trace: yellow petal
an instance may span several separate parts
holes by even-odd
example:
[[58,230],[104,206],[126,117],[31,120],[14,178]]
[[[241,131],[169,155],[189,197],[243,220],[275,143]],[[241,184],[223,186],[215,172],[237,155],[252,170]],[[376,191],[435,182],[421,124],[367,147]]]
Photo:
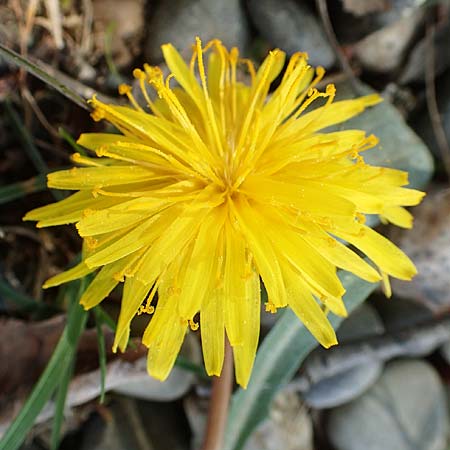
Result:
[[[237,304],[231,305],[232,307],[237,309],[236,314],[236,323],[233,323],[233,327],[241,327],[240,335],[242,340],[240,344],[233,347],[236,379],[238,384],[246,388],[250,377],[255,358],[259,338],[260,328],[260,283],[258,274],[253,271],[247,277],[245,281],[245,300]],[[227,302],[227,307],[229,307],[231,302]],[[229,327],[227,327],[227,335]]]
[[61,284],[81,278],[94,271],[96,268],[90,268],[82,261],[74,267],[52,277],[45,282],[43,286],[44,289],[60,285]]
[[309,243],[314,248],[326,259],[338,267],[353,273],[359,277],[370,282],[376,282],[381,280],[380,274],[371,266],[350,249],[335,239],[312,224],[308,224],[310,228],[310,232],[304,236],[305,241]]
[[224,303],[225,324],[227,335],[230,342],[231,346],[242,345],[243,343],[244,324],[245,318],[243,309],[248,301],[246,294],[247,277],[251,276],[251,267],[249,267],[248,258],[246,250],[246,243],[242,235],[233,230],[232,225],[226,224],[225,231],[225,257],[223,278],[225,305]]
[[292,184],[266,177],[249,176],[240,189],[246,193],[261,201],[266,201],[275,204],[282,204],[294,207],[304,212],[329,216],[347,216],[352,219],[355,212],[355,205],[350,201],[336,195],[330,190],[318,189],[318,184],[309,180],[303,180],[298,184]]
[[200,315],[200,322],[202,345],[203,356],[206,370],[208,375],[212,375],[221,376],[224,356],[224,305],[226,301],[223,289],[212,289],[206,298],[203,303]]
[[198,104],[200,103],[203,97],[201,89],[194,74],[188,68],[184,60],[179,53],[173,46],[172,44],[166,44],[161,46],[164,57],[169,68],[179,83],[193,100]]
[[102,300],[108,296],[119,282],[115,277],[116,274],[121,271],[121,270],[127,261],[124,259],[105,266],[101,269],[83,294],[80,300],[80,304],[87,310],[99,304]]
[[389,207],[384,209],[382,215],[385,219],[397,226],[408,229],[412,228],[413,224],[413,217],[411,213],[404,208],[398,206]]
[[300,274],[295,272],[291,267],[286,264],[283,268],[283,274],[288,294],[288,304],[297,316],[316,339],[326,348],[331,346],[337,344],[335,332],[322,309],[312,295],[307,285],[303,280]]
[[72,190],[78,190],[95,189],[107,186],[112,186],[144,181],[148,181],[160,178],[162,177],[143,167],[135,166],[128,166],[100,167],[76,168],[55,172],[48,175],[48,187],[53,188]]
[[181,296],[179,304],[179,315],[187,320],[192,319],[194,315],[198,312],[203,301],[208,292],[214,284],[217,274],[213,272],[213,266],[212,262],[218,254],[217,245],[224,221],[224,211],[214,211],[206,217],[200,227],[194,242],[193,249],[183,277],[183,282],[181,286]]
[[410,280],[417,272],[415,266],[411,261],[402,251],[386,238],[370,228],[361,224],[361,233],[358,235],[352,235],[339,231],[338,236],[354,245],[362,251],[378,266],[385,272],[390,275],[399,279]]
[[245,198],[238,197],[234,207],[234,212],[239,222],[239,225],[247,241],[248,246],[255,260],[255,264],[264,282],[270,301],[277,307],[284,307],[287,303],[286,298],[286,294],[281,271],[278,261],[279,255],[277,255],[270,240],[267,238],[266,233],[261,233],[261,222],[257,220],[253,210]]
[[78,222],[77,227],[80,236],[89,236],[107,233],[118,230],[133,225],[157,212],[166,203],[159,199],[147,198],[136,198],[101,210],[93,211],[86,215]]
[[96,267],[111,263],[135,252],[141,248],[147,246],[156,239],[157,235],[153,226],[160,216],[156,216],[146,220],[124,235],[124,236],[101,249],[93,252],[90,256],[85,259],[86,265],[90,267]]
[[166,379],[173,366],[184,339],[188,324],[187,320],[183,320],[174,312],[178,309],[174,297],[167,294],[167,290],[160,286],[158,304],[149,325],[146,329],[143,336],[142,341],[149,349],[147,363],[147,369],[150,375],[162,381]]
[[113,352],[116,352],[118,347],[123,351],[127,344],[130,332],[130,325],[131,321],[136,314],[138,310],[145,298],[149,290],[149,286],[145,285],[134,278],[127,277],[125,281],[124,286],[120,312],[117,324],[117,328],[113,348]]
[[84,210],[95,207],[97,209],[114,205],[121,201],[121,199],[108,197],[108,198],[101,197],[95,198],[91,192],[77,192],[67,198],[55,203],[34,209],[26,214],[23,220],[38,220],[37,228],[73,223],[77,221],[82,217]]

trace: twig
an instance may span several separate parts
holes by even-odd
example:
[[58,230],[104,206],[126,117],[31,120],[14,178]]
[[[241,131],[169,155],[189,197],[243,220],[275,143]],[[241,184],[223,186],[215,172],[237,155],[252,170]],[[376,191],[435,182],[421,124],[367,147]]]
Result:
[[225,349],[224,362],[221,377],[213,377],[212,387],[212,391],[210,408],[208,416],[207,425],[204,441],[201,450],[221,450],[222,446],[228,410],[231,395],[232,387],[233,366],[232,351],[231,347],[227,338],[225,340]]
[[425,79],[426,86],[426,100],[431,123],[433,130],[444,165],[448,179],[450,180],[450,148],[442,122],[436,98],[435,75],[435,56],[434,41],[435,27],[434,23],[428,23],[426,31],[426,45],[427,49],[426,54]]
[[327,5],[326,0],[316,0],[316,5],[318,10],[326,33],[329,41],[332,46],[340,64],[342,69],[346,74],[356,95],[361,95],[365,94],[361,90],[359,83],[353,72],[353,70],[350,65],[338,41],[333,29],[329,14]]
[[56,48],[60,50],[64,48],[64,44],[62,34],[62,16],[59,1],[57,0],[45,0],[46,9],[51,26],[51,33],[52,33]]

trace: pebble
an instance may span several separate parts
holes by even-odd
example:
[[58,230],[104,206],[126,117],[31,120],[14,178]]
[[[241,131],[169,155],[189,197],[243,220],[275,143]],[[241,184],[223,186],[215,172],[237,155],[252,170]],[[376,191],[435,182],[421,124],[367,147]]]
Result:
[[[328,365],[327,369],[332,375],[320,377],[322,356],[328,354],[319,348],[312,353],[305,361],[302,367],[303,372],[307,373],[308,379],[312,380],[312,384],[307,391],[303,393],[303,397],[308,405],[318,409],[334,407],[345,403],[357,397],[367,390],[379,377],[383,368],[383,363],[375,360],[369,363],[365,361],[346,370],[339,370],[333,371]],[[348,319],[344,321],[337,333],[339,343],[358,341],[374,336],[381,335],[385,329],[375,309],[369,303],[363,303],[357,310],[352,313]]]
[[355,45],[354,50],[354,54],[362,66],[366,69],[371,71],[384,73],[394,71],[398,69],[404,59],[406,52],[410,48],[411,41],[423,21],[424,15],[424,10],[420,9],[414,11],[409,15],[397,21],[370,34]]
[[268,41],[271,47],[276,47],[290,54],[300,51],[308,52],[310,64],[314,66],[320,65],[329,68],[335,63],[335,55],[318,20],[304,3],[291,0],[251,0],[247,3],[251,20],[262,37]]
[[408,283],[397,280],[393,280],[392,286],[395,293],[424,305],[427,309],[435,314],[446,313],[450,310],[450,282],[448,276],[450,269],[450,191],[435,187],[428,194],[420,205],[413,210],[415,221],[413,229],[406,233],[402,234],[399,245],[414,262],[418,271],[417,275]]
[[204,43],[214,38],[218,38],[228,47],[237,46],[242,54],[245,54],[248,43],[249,35],[247,22],[240,0],[171,0],[157,3],[147,25],[147,39],[144,48],[144,54],[147,61],[153,64],[157,64],[162,61],[161,45],[170,42],[187,58],[191,56],[191,48],[196,36],[200,37]]
[[388,364],[379,381],[362,396],[347,404],[339,407],[330,412],[327,428],[329,439],[336,450],[445,450],[448,430],[448,414],[445,394],[441,380],[432,366],[421,360],[397,360]]
[[[411,52],[405,64],[401,75],[398,81],[402,84],[407,84],[413,82],[425,82],[425,73],[426,61],[428,50],[428,45],[425,37],[419,41]],[[437,26],[433,41],[435,57],[435,75],[437,76],[441,75],[444,71],[450,67],[450,53],[448,50],[448,46],[450,39],[450,24],[447,22]]]

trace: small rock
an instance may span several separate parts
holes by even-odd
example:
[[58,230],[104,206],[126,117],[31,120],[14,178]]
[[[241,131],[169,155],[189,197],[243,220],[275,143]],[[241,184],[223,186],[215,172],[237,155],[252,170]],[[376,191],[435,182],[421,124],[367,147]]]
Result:
[[[364,361],[348,369],[333,371],[328,363],[327,371],[333,375],[321,377],[320,374],[324,353],[323,349],[316,349],[305,361],[302,368],[307,377],[313,383],[303,395],[306,402],[312,407],[320,409],[334,407],[345,403],[362,394],[377,380],[382,371],[383,362],[375,360],[370,362]],[[363,303],[340,327],[337,334],[340,343],[362,340],[373,336],[382,335],[384,327],[375,309],[367,303]]]
[[[277,395],[272,403],[267,419],[250,435],[243,448],[245,450],[313,450],[313,433],[312,420],[297,394],[289,388],[285,388]],[[193,434],[191,448],[195,449],[200,448],[206,425],[208,409],[208,403],[206,399],[192,395],[184,399],[184,406]]]
[[[330,11],[335,31],[341,44],[352,44],[377,31],[386,28],[404,18],[408,17],[420,8],[416,0],[341,0],[342,8],[337,8],[335,2],[330,2]],[[332,5],[335,8],[331,9]]]
[[343,4],[344,11],[352,14],[356,16],[363,16],[372,13],[385,11],[387,9],[389,1],[387,0],[373,0],[369,1],[365,0],[341,0]]
[[[386,298],[383,294],[376,298],[376,303],[377,311],[381,317],[385,328],[388,333],[393,333],[410,328],[410,329],[414,329],[419,326],[429,322],[433,319],[433,315],[428,307],[413,301],[412,301],[406,297],[397,297],[391,300]],[[402,294],[395,286],[394,289],[395,294]],[[391,284],[396,284],[396,281],[391,280]]]
[[360,365],[323,380],[313,385],[309,391],[304,394],[304,398],[309,406],[319,409],[335,407],[346,403],[362,394],[376,382],[382,372],[383,364],[377,360],[372,362]]
[[[415,119],[414,119],[412,124],[418,133],[428,146],[437,160],[441,163],[443,163],[442,151],[438,145],[433,127],[430,120],[430,112],[425,104],[422,109]],[[448,142],[450,142],[450,76],[443,76],[441,79],[436,81],[436,98],[441,121]],[[450,42],[450,34],[446,45]],[[422,66],[425,64],[422,61]]]
[[244,447],[244,450],[313,450],[313,432],[312,421],[307,409],[295,393],[285,389],[276,396],[272,404],[268,419],[263,422],[252,434]]
[[420,360],[400,360],[389,364],[376,384],[362,396],[348,404],[335,409],[330,413],[327,429],[330,440],[336,450],[440,450],[446,449],[446,441],[448,429],[448,414],[444,390],[441,381],[432,366]]
[[119,450],[128,449],[151,450],[156,449],[189,450],[188,442],[189,428],[181,407],[176,403],[161,403],[140,401],[116,395],[102,416],[94,414],[82,428],[76,448],[82,450]]
[[193,394],[183,398],[183,405],[190,427],[192,433],[191,444],[191,449],[196,449],[200,448],[205,434],[209,404],[209,399]]
[[450,340],[442,345],[440,349],[440,353],[447,363],[448,364],[450,364]]
[[397,70],[404,58],[405,54],[409,47],[411,40],[414,36],[424,17],[424,10],[419,9],[414,11],[409,15],[367,36],[355,45],[354,50],[354,54],[364,68],[372,71],[385,73]]
[[155,65],[163,60],[160,45],[170,42],[185,56],[189,57],[191,53],[191,48],[196,36],[200,37],[204,43],[214,38],[218,38],[228,47],[237,46],[241,53],[245,53],[248,42],[248,33],[246,19],[239,0],[171,0],[157,3],[147,26],[148,32],[144,53],[147,60]]
[[[96,51],[103,56],[108,52],[110,52],[115,65],[120,68],[129,65],[140,50],[140,42],[142,38],[144,26],[144,0],[123,0],[119,2],[112,0],[96,0],[92,2],[93,9],[94,39]],[[107,44],[109,41],[109,48]]]
[[258,31],[272,46],[280,48],[290,54],[300,51],[308,52],[310,65],[317,66],[332,67],[335,61],[335,55],[327,39],[324,31],[316,18],[304,3],[291,0],[249,0],[248,7],[251,19]]
[[[428,50],[428,46],[426,38],[424,38],[419,41],[410,54],[404,68],[399,80],[400,84],[406,84],[425,80],[425,74],[426,62]],[[438,76],[444,72],[450,65],[450,53],[448,50],[448,44],[450,40],[450,25],[447,19],[444,23],[437,27],[434,37],[433,42],[435,57],[435,76]]]
[[409,255],[416,265],[418,273],[410,283],[393,280],[392,286],[395,293],[409,299],[414,300],[424,305],[435,314],[448,312],[450,308],[450,282],[448,276],[450,269],[450,193],[447,189],[429,192],[419,207],[414,208],[415,223],[413,230],[403,234],[399,242],[401,248]]
[[383,334],[384,330],[384,326],[375,308],[369,303],[365,302],[360,306],[344,321],[337,331],[338,343],[344,343],[358,340],[362,340],[370,337]]

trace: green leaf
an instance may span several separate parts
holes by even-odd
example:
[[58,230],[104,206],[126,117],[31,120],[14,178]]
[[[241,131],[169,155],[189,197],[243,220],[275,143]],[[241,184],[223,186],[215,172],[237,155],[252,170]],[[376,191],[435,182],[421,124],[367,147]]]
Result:
[[0,295],[3,296],[24,311],[34,311],[51,310],[52,308],[44,303],[38,302],[31,297],[18,291],[11,286],[4,280],[0,278]]
[[72,289],[72,305],[68,315],[68,322],[51,358],[46,368],[40,377],[29,397],[16,418],[8,429],[0,442],[0,450],[14,450],[18,449],[25,439],[35,420],[39,413],[46,404],[61,383],[64,375],[67,371],[75,356],[78,340],[85,327],[87,318],[87,313],[79,304],[78,300],[85,288],[84,280],[81,281],[79,289]]
[[[240,388],[233,396],[230,413],[228,419],[224,450],[238,450],[242,448],[247,438],[257,425],[266,418],[272,401],[277,392],[291,380],[305,358],[318,344],[316,340],[309,332],[290,309],[286,309],[275,325],[268,334],[259,348],[247,390]],[[349,314],[365,300],[378,285],[366,282],[347,272],[340,272],[340,278],[347,292],[343,298]],[[330,314],[330,321],[334,328],[338,327],[344,319]]]
[[55,404],[55,409],[51,437],[51,450],[57,450],[59,446],[60,442],[61,433],[61,429],[64,417],[64,412],[68,389],[73,374],[75,358],[72,358],[72,360],[64,374],[62,372],[62,378],[59,385]]
[[76,143],[76,140],[71,136],[69,132],[66,131],[63,127],[59,127],[58,132],[60,137],[61,137],[71,146],[74,151],[79,153],[84,156],[87,156],[87,152],[83,147]]
[[31,193],[43,191],[47,189],[46,179],[46,175],[39,175],[24,181],[14,183],[1,187],[0,188],[0,205],[23,197]]
[[[49,171],[48,167],[41,155],[38,149],[34,143],[33,138],[28,130],[23,123],[20,117],[11,104],[9,100],[5,100],[5,105],[6,111],[11,121],[13,128],[16,132],[18,137],[22,144],[23,148],[27,154],[37,171],[42,175],[46,175]],[[52,194],[57,201],[65,198],[61,191],[51,190]]]
[[84,109],[89,110],[86,100],[76,91],[68,87],[69,77],[62,74],[58,74],[58,78],[63,79],[64,82],[59,80],[54,76],[50,75],[49,71],[41,67],[36,63],[20,55],[11,49],[8,48],[2,44],[0,44],[0,55],[4,57],[8,61],[22,68],[40,79],[45,83],[51,86],[56,90],[65,96],[73,102]]

